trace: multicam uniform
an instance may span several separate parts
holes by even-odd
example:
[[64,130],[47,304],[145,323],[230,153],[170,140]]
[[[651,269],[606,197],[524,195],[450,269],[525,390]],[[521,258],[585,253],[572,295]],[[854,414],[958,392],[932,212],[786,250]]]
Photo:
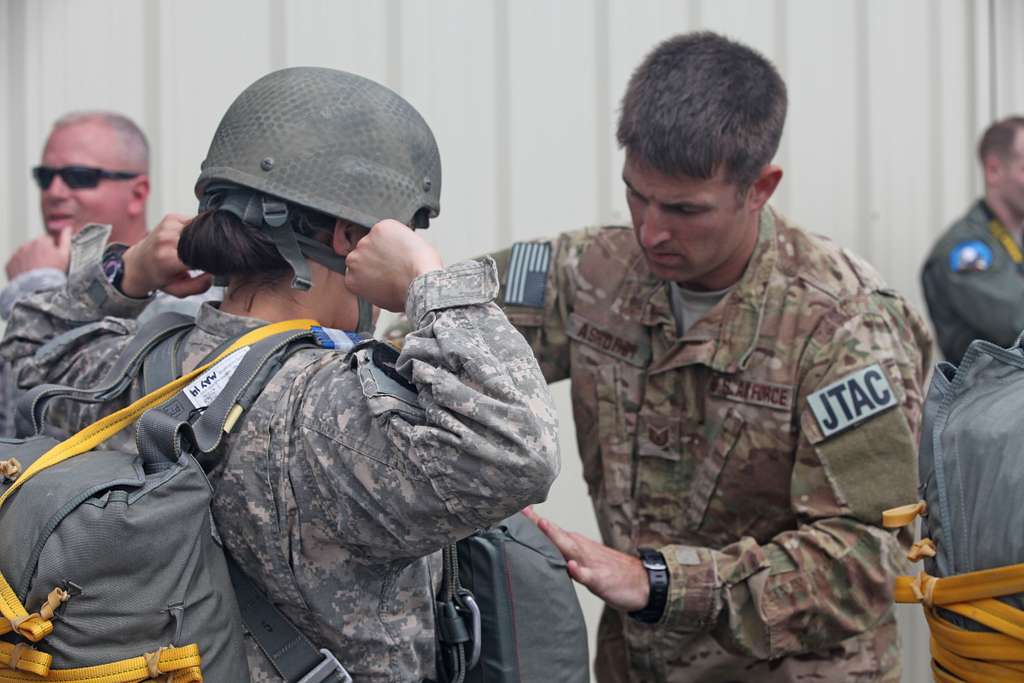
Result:
[[549,242],[519,244],[495,257],[501,270],[506,312],[532,346],[549,382],[570,378],[575,421],[584,474],[605,544],[630,554],[647,545],[663,552],[670,570],[669,600],[660,624],[644,625],[606,608],[599,630],[596,670],[600,681],[696,681],[899,680],[900,662],[890,583],[903,558],[899,541],[880,527],[881,510],[916,498],[915,447],[931,343],[925,324],[866,264],[828,241],[793,228],[766,208],[761,217],[759,242],[744,275],[717,306],[678,339],[666,283],[651,276],[630,229],[609,228],[564,234]]
[[[443,545],[543,499],[558,469],[556,419],[546,384],[526,343],[492,302],[498,286],[492,264],[470,262],[420,276],[410,287],[406,313],[417,324],[395,365],[414,384],[418,394],[376,382],[369,354],[358,351],[352,359],[328,349],[312,348],[291,355],[229,437],[222,462],[211,475],[216,491],[212,509],[227,550],[312,642],[333,651],[357,681],[413,682],[434,674],[433,579],[427,557]],[[76,237],[67,288],[21,300],[14,310],[0,353],[12,363],[23,386],[49,382],[94,386],[119,355],[137,325],[132,319],[146,304],[122,296],[107,283],[98,266],[106,232],[93,225]],[[186,371],[223,342],[261,325],[260,321],[226,314],[206,304],[186,341]],[[55,405],[50,418],[66,429],[81,428],[114,406]],[[103,319],[102,325],[62,349],[51,349],[44,364],[33,354],[42,343],[60,333]],[[252,673],[254,681],[279,680],[257,663]]]

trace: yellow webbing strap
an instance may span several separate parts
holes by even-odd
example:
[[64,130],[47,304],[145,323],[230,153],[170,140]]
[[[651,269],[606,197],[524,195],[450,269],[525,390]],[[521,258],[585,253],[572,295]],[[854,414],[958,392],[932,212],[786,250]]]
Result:
[[919,502],[885,510],[882,516],[882,526],[885,528],[899,528],[911,523],[920,515],[925,515],[927,512],[927,506],[924,500]]
[[0,683],[10,683],[26,681],[44,681],[76,683],[137,683],[170,674],[167,679],[176,683],[203,683],[203,678],[200,666],[201,660],[198,646],[193,644],[187,646],[162,648],[159,652],[101,665],[69,669],[51,669],[46,673],[38,675],[0,668]]
[[1024,254],[1014,237],[1010,234],[1000,221],[994,219],[989,222],[989,229],[992,235],[1001,243],[1008,253],[1015,264],[1021,264],[1024,260]]
[[[225,356],[242,347],[253,344],[265,338],[287,331],[307,329],[318,324],[315,320],[299,319],[270,324],[249,332],[235,341],[216,358],[178,379],[140,398],[128,406],[111,414],[92,424],[50,449],[25,470],[0,497],[0,506],[27,481],[43,470],[73,457],[92,450],[134,422],[147,410],[166,401],[182,388]],[[15,625],[14,630],[24,637],[36,642],[52,632],[52,623],[36,614],[29,615],[4,576],[0,572],[0,614]]]
[[[903,603],[922,602],[931,633],[932,668],[936,679],[942,683],[978,683],[989,680],[998,683],[1024,680],[1024,612],[994,598],[1024,592],[1024,563],[942,578],[931,577],[922,571],[917,577],[902,576],[897,578],[894,593],[895,601]],[[941,617],[937,610],[939,606],[990,628],[995,632],[981,632],[965,630]]]
[[[23,671],[39,676],[46,676],[50,670],[52,655],[34,649],[24,644],[16,644],[0,641],[0,669]],[[12,666],[14,659],[17,663]]]

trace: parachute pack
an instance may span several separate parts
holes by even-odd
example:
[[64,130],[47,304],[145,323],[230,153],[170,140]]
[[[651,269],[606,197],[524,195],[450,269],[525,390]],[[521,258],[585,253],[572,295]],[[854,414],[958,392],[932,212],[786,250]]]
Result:
[[931,633],[932,671],[939,683],[1024,681],[1024,515],[1020,492],[1024,491],[1024,446],[1018,421],[1024,413],[1024,348],[1021,341],[1007,350],[981,339],[972,343],[958,367],[946,362],[936,368],[925,402],[919,461],[920,501],[884,513],[883,524],[894,529],[921,518],[921,539],[914,544],[908,557],[912,561],[923,561],[924,569],[915,576],[898,577],[895,588],[896,601],[922,604]]
[[[0,443],[4,477],[0,490],[0,682],[47,680],[90,683],[121,683],[157,679],[183,683],[203,681],[249,682],[243,637],[246,633],[225,555],[217,539],[210,512],[211,486],[195,456],[212,453],[277,368],[276,362],[297,347],[314,343],[313,321],[292,321],[265,326],[240,337],[209,362],[61,441],[41,434],[48,402],[57,398],[104,403],[126,391],[149,357],[191,326],[191,320],[172,313],[154,319],[140,330],[99,388],[84,390],[48,384],[32,389],[19,405],[19,424],[30,424],[36,436]],[[266,620],[274,655],[279,648],[290,653],[280,658],[284,666],[300,667],[301,676],[285,676],[285,680],[312,683],[349,680],[333,656],[315,649],[294,630],[276,630],[271,614]],[[245,355],[219,394],[191,424],[183,390],[241,348]],[[137,453],[99,448],[104,442],[137,422]]]

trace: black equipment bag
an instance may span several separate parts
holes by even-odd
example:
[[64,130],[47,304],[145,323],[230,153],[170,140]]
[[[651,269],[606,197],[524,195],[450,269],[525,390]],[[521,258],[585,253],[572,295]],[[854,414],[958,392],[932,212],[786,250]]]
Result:
[[[565,559],[535,524],[520,512],[498,524],[467,537],[445,552],[444,582],[438,602],[439,676],[442,681],[477,683],[587,683],[589,679],[589,657],[586,625]],[[457,614],[464,628],[452,617]]]

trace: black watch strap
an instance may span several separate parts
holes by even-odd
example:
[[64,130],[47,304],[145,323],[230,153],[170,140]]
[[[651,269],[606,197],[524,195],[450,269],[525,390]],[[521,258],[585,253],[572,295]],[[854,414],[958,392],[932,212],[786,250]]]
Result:
[[649,596],[647,605],[642,609],[628,613],[631,618],[644,623],[657,623],[662,617],[667,601],[670,575],[663,554],[651,548],[639,548],[638,553],[648,576],[649,586]]

